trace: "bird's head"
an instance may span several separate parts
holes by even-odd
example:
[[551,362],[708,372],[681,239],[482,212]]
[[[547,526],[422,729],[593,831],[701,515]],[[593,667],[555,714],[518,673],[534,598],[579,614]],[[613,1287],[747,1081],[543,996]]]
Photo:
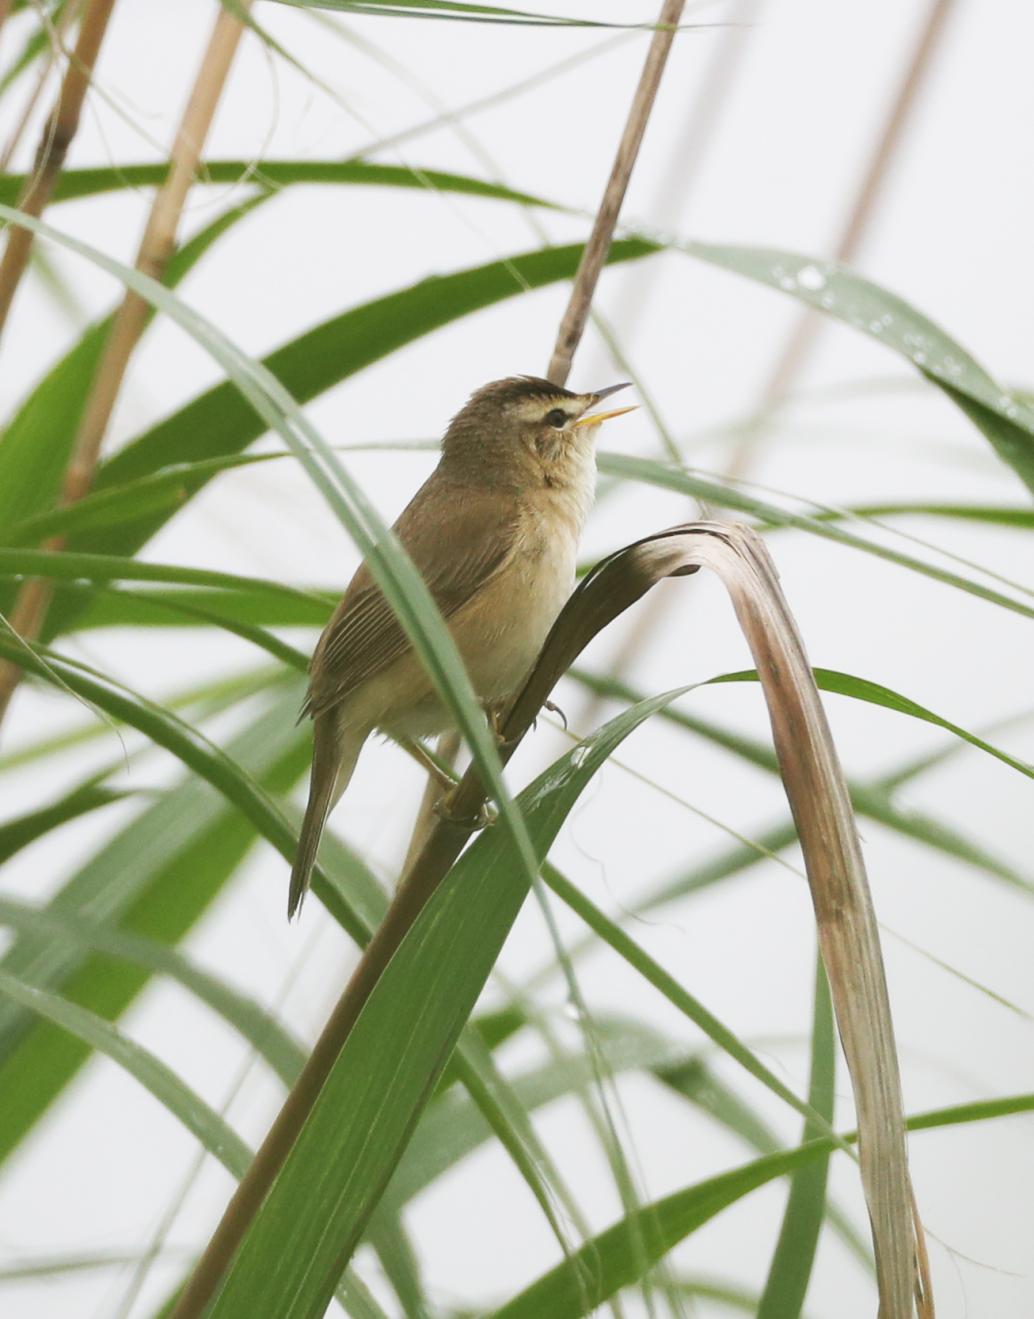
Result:
[[549,480],[552,475],[562,480],[565,467],[590,454],[599,424],[608,419],[634,410],[632,406],[601,412],[592,410],[604,399],[627,386],[627,381],[588,393],[576,393],[538,377],[518,376],[492,382],[477,390],[451,422],[443,441],[443,456],[453,469],[467,467],[471,476],[505,476],[537,473]]

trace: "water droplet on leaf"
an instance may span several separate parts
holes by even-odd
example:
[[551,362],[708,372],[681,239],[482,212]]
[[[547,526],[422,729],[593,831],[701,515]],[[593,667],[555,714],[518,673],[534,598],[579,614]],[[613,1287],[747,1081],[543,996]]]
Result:
[[823,289],[827,282],[825,277],[819,269],[813,264],[807,264],[798,270],[797,280],[801,287],[810,291],[817,291]]

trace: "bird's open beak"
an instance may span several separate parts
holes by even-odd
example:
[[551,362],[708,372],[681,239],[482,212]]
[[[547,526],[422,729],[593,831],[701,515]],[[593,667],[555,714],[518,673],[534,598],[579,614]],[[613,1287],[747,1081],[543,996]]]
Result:
[[[600,424],[604,421],[635,410],[637,405],[633,405],[601,413],[592,413],[584,415],[572,423],[572,428],[583,426],[592,426]],[[629,386],[629,382],[622,382],[593,393],[593,406],[610,395]]]

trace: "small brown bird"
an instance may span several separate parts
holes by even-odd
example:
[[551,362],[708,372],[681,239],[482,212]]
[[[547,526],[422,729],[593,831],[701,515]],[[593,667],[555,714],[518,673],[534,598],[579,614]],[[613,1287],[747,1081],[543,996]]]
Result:
[[[531,668],[549,630],[574,587],[578,542],[595,494],[595,433],[600,422],[633,409],[591,414],[587,410],[626,384],[579,395],[540,378],[521,376],[493,382],[476,391],[446,429],[439,464],[399,517],[393,528],[443,613],[480,701],[489,709],[511,695]],[[310,685],[303,712],[314,719],[314,752],[308,801],[290,882],[288,916],[294,916],[306,891],[327,816],[348,785],[363,744],[375,729],[403,745],[425,766],[430,762],[418,739],[445,731],[453,724],[399,624],[364,563],[358,569],[316,646],[310,666]]]

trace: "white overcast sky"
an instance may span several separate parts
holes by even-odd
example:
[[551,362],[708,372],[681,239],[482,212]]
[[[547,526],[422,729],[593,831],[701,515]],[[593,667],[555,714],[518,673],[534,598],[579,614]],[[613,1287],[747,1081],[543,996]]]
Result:
[[[829,255],[928,8],[927,0],[829,4],[819,0],[730,1],[691,9],[702,28],[679,36],[626,204],[625,218],[697,238]],[[646,36],[348,17],[347,29],[397,63],[395,72],[293,8],[262,2],[255,16],[314,77],[311,82],[247,35],[211,138],[211,157],[330,159],[519,80],[567,55],[613,44],[563,77],[468,120],[464,135],[445,127],[376,158],[490,176],[584,209],[596,204],[645,50]],[[1018,0],[958,0],[855,266],[938,321],[1004,383],[1034,382],[1034,195],[1028,142],[1034,115],[1034,9]],[[862,831],[885,947],[909,1110],[1033,1089],[1030,899],[863,820]],[[538,246],[527,213],[498,203],[426,193],[310,186],[287,190],[206,257],[180,291],[245,350],[259,355],[339,310],[418,280]],[[971,729],[1027,708],[1032,667],[1029,620],[829,543],[784,531],[769,541],[814,663],[882,682]],[[752,479],[827,504],[913,499],[1023,504],[1028,493],[962,416],[877,343],[830,324],[795,386],[806,393],[768,434]],[[0,1181],[0,1248],[12,1261],[56,1251],[138,1248],[149,1241],[196,1153],[193,1142],[149,1095],[107,1061],[93,1062]],[[790,300],[673,254],[604,274],[599,299],[678,440],[705,471],[729,460],[727,425],[751,413],[797,312]],[[692,811],[609,765],[569,820],[553,855],[599,904],[618,914],[662,876],[723,850],[729,837],[695,810],[751,836],[784,813],[778,784],[714,748],[654,725],[629,742],[618,758],[685,799]],[[805,1086],[814,934],[804,882],[772,861],[629,929],[796,1089]],[[944,1319],[1020,1319],[1034,1310],[1031,1117],[915,1136],[910,1152]],[[308,414],[333,444],[436,437],[473,388],[500,375],[544,371],[567,290],[554,286],[466,318],[371,367],[309,405]],[[156,560],[342,587],[357,559],[334,517],[290,462],[227,474],[147,548]],[[282,860],[263,844],[189,941],[190,954],[262,999],[311,1039],[336,995],[353,955],[315,902],[293,929],[283,919],[287,877]],[[209,0],[119,0],[70,166],[161,159],[215,13]],[[553,1263],[555,1243],[503,1156],[481,1153],[414,1205],[410,1219],[433,1298],[487,1308]],[[967,750],[905,792],[902,804],[935,814],[1030,875],[1030,783],[995,760]],[[719,584],[698,577],[663,587],[667,609],[632,676],[654,692],[748,666],[748,657]],[[648,1194],[657,1197],[748,1158],[741,1145],[639,1079],[624,1087],[629,1134]],[[178,990],[163,983],[142,996],[123,1024],[220,1108],[248,1058],[239,1041]],[[140,637],[94,632],[68,647],[156,696],[208,669],[231,671],[253,660],[243,643],[176,632]],[[158,323],[137,356],[109,441],[114,448],[218,378],[218,368],[175,327]],[[390,872],[402,852],[398,802],[416,802],[421,780],[400,752],[369,750],[334,824]],[[786,1188],[775,1185],[747,1199],[676,1252],[678,1265],[759,1286],[774,1242]],[[5,337],[0,402],[4,416],[74,335],[76,322],[35,277],[22,288]],[[830,696],[826,705],[849,773],[874,777],[947,736],[888,712]],[[42,901],[129,811],[108,812],[26,850],[5,870],[4,891]],[[125,1270],[8,1288],[12,1316],[115,1316],[130,1282]],[[573,1104],[545,1113],[540,1128],[602,1227],[619,1211],[614,1185]],[[926,519],[896,525],[1021,584],[1034,579],[1030,542],[1015,532]],[[150,194],[129,192],[52,208],[50,222],[130,262]],[[626,968],[601,954],[582,967],[584,991],[596,1012],[632,1012],[690,1045],[699,1037]],[[602,503],[586,537],[596,554],[688,515],[680,497],[637,490]],[[872,1284],[827,1232],[810,1294],[810,1315],[857,1319],[874,1314]],[[395,453],[348,458],[386,518],[399,512],[434,458]],[[228,1193],[228,1178],[209,1160],[170,1232],[173,1245],[196,1248]],[[759,690],[726,686],[693,693],[688,710],[768,737]],[[693,107],[717,46],[738,43],[735,77],[697,155]],[[3,733],[8,746],[85,717],[67,702],[23,692]],[[255,1066],[228,1114],[247,1140],[260,1139],[280,1092]],[[501,970],[518,981],[550,955],[540,916],[529,905],[504,953]],[[90,315],[110,306],[115,285],[77,257],[47,252]],[[5,813],[28,809],[60,789],[50,770],[4,779]],[[591,389],[618,378],[605,348],[591,329],[575,363],[572,385]],[[604,431],[604,446],[653,456],[658,443],[643,410]],[[541,0],[549,12],[651,18],[646,0]],[[566,744],[543,724],[513,767],[515,787]],[[722,1070],[792,1142],[799,1122],[728,1066]],[[185,225],[195,231],[235,193],[223,185],[193,194]],[[840,1161],[831,1180],[839,1200],[864,1222],[854,1169]],[[178,770],[156,755],[121,780],[133,786],[171,782]],[[177,1274],[157,1266],[131,1314],[145,1317]],[[644,616],[633,612],[585,657],[600,666]],[[940,968],[897,935],[1021,1007],[1013,1012]],[[68,769],[71,781],[119,752],[113,737]],[[577,240],[583,222],[539,217],[554,241]],[[999,740],[1030,759],[1031,729],[1020,725]],[[558,697],[577,729],[583,697],[566,684]],[[851,1122],[849,1087],[840,1067],[838,1122]],[[563,991],[553,980],[542,997],[562,1022]],[[23,93],[4,98],[2,139]],[[15,47],[14,22],[0,40],[0,61]],[[38,125],[16,163],[27,168]]]

